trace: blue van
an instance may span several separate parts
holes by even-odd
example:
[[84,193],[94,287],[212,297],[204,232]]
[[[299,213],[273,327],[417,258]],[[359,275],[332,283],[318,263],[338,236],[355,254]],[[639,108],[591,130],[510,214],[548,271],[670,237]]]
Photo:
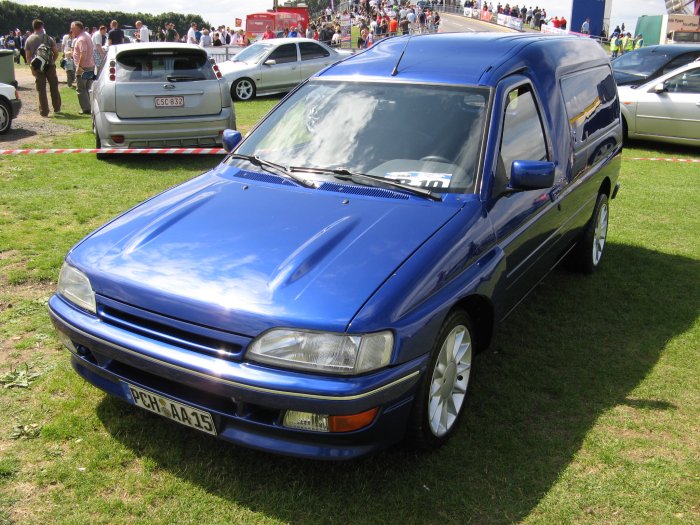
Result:
[[494,329],[561,259],[582,272],[594,272],[603,260],[609,217],[609,201],[617,194],[622,138],[619,103],[608,57],[595,41],[576,37],[483,33],[391,37],[311,77],[280,102],[242,142],[239,132],[226,132],[225,142],[231,152],[218,167],[148,200],[101,227],[69,250],[49,312],[78,374],[101,389],[136,406],[208,434],[254,449],[309,458],[344,459],[362,456],[406,438],[423,450],[440,446],[454,433],[465,405],[475,353],[489,345]]

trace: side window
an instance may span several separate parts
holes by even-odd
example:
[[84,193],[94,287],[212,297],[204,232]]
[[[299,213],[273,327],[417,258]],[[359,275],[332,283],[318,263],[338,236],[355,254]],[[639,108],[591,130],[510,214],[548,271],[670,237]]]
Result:
[[669,78],[665,83],[665,87],[667,91],[677,93],[683,93],[700,94],[700,68],[689,70]]
[[619,114],[619,102],[617,98],[617,88],[610,68],[605,65],[580,72],[562,79],[561,87],[570,126],[574,136],[575,147],[617,121]]
[[531,160],[544,161],[548,160],[548,156],[545,137],[535,98],[529,85],[523,85],[509,92],[504,116],[502,137],[496,172],[496,183],[494,189],[494,195],[501,192],[508,186],[513,160]]
[[310,42],[303,42],[299,44],[301,55],[301,59],[302,61],[326,57],[330,55],[330,52],[321,46],[317,44]]
[[297,53],[296,44],[286,44],[279,47],[269,55],[268,59],[275,60],[277,64],[293,62],[297,62]]

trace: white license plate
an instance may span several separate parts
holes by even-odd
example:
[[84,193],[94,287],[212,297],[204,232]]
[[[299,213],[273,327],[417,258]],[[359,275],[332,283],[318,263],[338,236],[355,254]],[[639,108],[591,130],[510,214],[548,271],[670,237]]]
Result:
[[185,105],[184,96],[160,96],[155,98],[155,107],[169,108],[170,107],[182,107]]
[[135,405],[141,408],[168,418],[181,424],[213,435],[217,435],[212,416],[207,412],[195,408],[175,401],[150,391],[126,383]]

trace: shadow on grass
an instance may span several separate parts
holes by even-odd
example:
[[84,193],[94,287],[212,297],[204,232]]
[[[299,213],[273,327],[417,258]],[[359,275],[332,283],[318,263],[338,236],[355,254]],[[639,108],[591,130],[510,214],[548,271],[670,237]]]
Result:
[[172,169],[174,161],[179,168],[195,169],[200,169],[204,172],[215,167],[225,158],[225,154],[193,154],[189,155],[173,154],[107,154],[100,160],[111,165],[127,168],[136,172],[143,171],[148,171],[161,166],[165,170]]
[[655,365],[668,340],[688,329],[699,315],[700,299],[689,291],[700,273],[699,261],[609,242],[603,269],[592,278],[557,270],[551,274],[500,329],[491,349],[478,356],[466,416],[450,444],[431,454],[416,454],[398,447],[366,459],[350,463],[332,464],[278,457],[236,447],[170,423],[111,398],[105,398],[98,407],[98,415],[111,435],[139,456],[151,458],[161,467],[210,493],[256,512],[291,523],[507,523],[526,517],[556,481],[581,446],[584,437],[604,411],[619,404],[642,410],[673,410],[675,406],[661,399],[635,399],[630,393]]

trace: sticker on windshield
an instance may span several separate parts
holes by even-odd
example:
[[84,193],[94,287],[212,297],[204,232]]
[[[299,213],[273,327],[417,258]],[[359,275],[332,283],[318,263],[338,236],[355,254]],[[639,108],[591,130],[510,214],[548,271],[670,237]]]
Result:
[[417,172],[415,171],[407,171],[405,172],[390,172],[386,174],[386,178],[394,180],[403,184],[427,188],[448,188],[453,174],[445,173]]

